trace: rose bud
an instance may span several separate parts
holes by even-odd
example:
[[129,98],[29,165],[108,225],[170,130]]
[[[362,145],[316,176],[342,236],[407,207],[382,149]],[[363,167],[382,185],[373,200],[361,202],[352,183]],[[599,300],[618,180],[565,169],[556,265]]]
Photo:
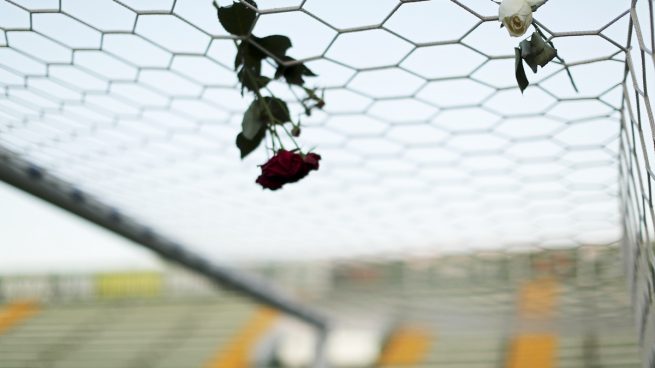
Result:
[[260,166],[262,171],[261,175],[256,179],[256,183],[260,184],[264,188],[272,190],[277,190],[286,184],[295,182],[305,177],[311,170],[318,170],[319,166],[320,155],[313,153],[309,153],[304,155],[285,150],[280,150],[264,164]]
[[532,8],[537,7],[542,4],[545,0],[503,0],[499,8],[499,19],[507,29],[511,36],[516,37],[522,36],[528,29],[532,22],[533,13]]

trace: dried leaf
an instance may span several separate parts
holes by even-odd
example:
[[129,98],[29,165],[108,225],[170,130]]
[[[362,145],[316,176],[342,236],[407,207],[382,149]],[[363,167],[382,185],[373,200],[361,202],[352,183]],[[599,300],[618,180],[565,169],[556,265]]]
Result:
[[[254,24],[257,14],[255,11],[246,5],[240,2],[236,2],[231,5],[226,7],[220,7],[214,3],[216,8],[219,21],[226,31],[237,36],[245,36],[249,34]],[[256,2],[248,0],[247,2],[256,7]]]
[[520,89],[522,93],[529,86],[529,82],[526,75],[523,64],[523,61],[520,48],[515,48],[515,73],[517,82]]

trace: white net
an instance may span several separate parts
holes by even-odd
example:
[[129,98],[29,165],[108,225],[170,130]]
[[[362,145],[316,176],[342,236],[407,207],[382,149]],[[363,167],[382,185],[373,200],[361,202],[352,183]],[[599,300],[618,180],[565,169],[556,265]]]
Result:
[[[529,77],[531,85],[522,95],[515,83],[514,47],[521,41],[499,28],[497,3],[486,0],[381,1],[261,0],[253,35],[283,34],[289,36],[294,44],[288,53],[319,74],[307,83],[324,91],[325,107],[302,119],[301,145],[322,155],[321,168],[302,181],[275,192],[263,191],[254,181],[267,157],[263,147],[241,162],[234,141],[250,96],[241,97],[234,67],[235,39],[221,28],[211,1],[0,0],[0,148],[40,167],[209,258],[222,261],[341,259],[356,265],[396,257],[426,260],[443,253],[470,252],[487,263],[486,255],[507,260],[512,252],[577,248],[578,253],[622,240],[642,344],[652,346],[653,248],[652,163],[654,118],[647,88],[653,86],[654,19],[652,1],[550,0],[535,13],[537,23],[565,61],[555,60]],[[426,299],[410,298],[421,282],[408,289],[393,289],[343,290],[344,306],[403,299],[397,308],[428,318],[435,310]],[[288,102],[294,117],[303,112],[290,87],[275,81],[269,89]],[[607,286],[620,295],[619,272],[583,285]],[[625,315],[618,296],[612,310],[596,317],[610,321]],[[506,308],[505,292],[495,306]],[[566,290],[580,296],[577,283]],[[567,69],[580,91],[572,89]],[[653,361],[647,348],[645,362]],[[600,290],[591,299],[602,299]]]
[[620,180],[621,208],[624,229],[623,246],[628,278],[632,286],[632,302],[636,305],[635,324],[639,332],[640,343],[645,347],[643,361],[648,367],[655,363],[655,337],[651,321],[653,316],[652,305],[653,285],[655,275],[653,265],[653,246],[652,239],[654,226],[653,219],[652,186],[653,175],[652,160],[655,147],[653,131],[655,123],[648,91],[653,85],[653,66],[654,35],[653,4],[633,1],[631,12],[631,27],[628,40],[628,50],[626,64],[626,77],[623,85],[624,100],[622,114],[622,127],[620,141],[621,148],[620,159]]
[[[209,255],[223,259],[276,259],[446,252],[466,250],[564,247],[615,242],[619,237],[617,159],[625,61],[624,47],[628,30],[630,1],[549,1],[535,16],[569,65],[581,92],[574,93],[563,67],[555,61],[535,75],[523,97],[515,85],[513,51],[519,40],[498,27],[496,3],[481,0],[408,2],[386,1],[328,2],[316,1],[262,1],[254,35],[285,34],[293,40],[289,55],[304,61],[318,76],[307,83],[325,89],[326,108],[305,119],[301,143],[323,155],[321,170],[302,182],[273,194],[253,183],[266,156],[263,148],[241,163],[233,142],[249,97],[241,98],[233,69],[234,43],[220,25],[210,1],[2,1],[0,15],[1,145],[120,209]],[[277,82],[270,87],[278,96],[289,100],[293,117],[301,110],[286,85]]]

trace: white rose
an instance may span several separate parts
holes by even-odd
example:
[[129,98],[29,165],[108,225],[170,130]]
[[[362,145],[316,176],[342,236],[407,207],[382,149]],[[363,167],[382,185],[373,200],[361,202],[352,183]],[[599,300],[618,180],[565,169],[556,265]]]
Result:
[[533,11],[537,8],[544,4],[547,0],[526,0],[528,4],[532,7]]
[[532,5],[530,4],[539,5],[544,2],[541,0],[503,0],[499,8],[499,20],[502,22],[509,32],[511,36],[516,37],[522,36],[525,33],[532,22]]

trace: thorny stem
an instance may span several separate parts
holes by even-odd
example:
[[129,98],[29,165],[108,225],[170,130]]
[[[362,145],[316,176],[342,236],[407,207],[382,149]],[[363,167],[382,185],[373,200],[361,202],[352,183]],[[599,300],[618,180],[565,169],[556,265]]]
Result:
[[294,144],[297,150],[302,151],[300,147],[297,143],[295,139],[293,139],[293,137],[291,133],[288,130],[282,123],[281,125],[282,127],[285,132],[291,139],[291,140]]
[[[276,143],[272,134],[269,134],[269,139],[270,137],[272,147],[272,151],[275,152],[277,151],[276,147]],[[271,129],[269,128],[268,128],[269,130]]]
[[[270,126],[268,128],[271,138],[274,153],[276,150],[275,140],[276,138],[279,145],[283,150],[284,146],[279,135],[274,127]],[[275,118],[267,103],[262,103],[264,109],[272,124],[276,124],[279,120]],[[248,78],[253,85],[257,87],[257,83],[249,69],[245,66],[244,70]],[[283,123],[279,124],[285,131],[289,136],[295,147],[299,150],[301,150],[299,146],[293,137],[290,133],[286,128]],[[255,88],[254,92],[258,100],[263,101],[265,100],[257,88]],[[270,89],[266,88],[269,92],[273,95]],[[243,42],[248,42],[244,40]],[[236,46],[236,40],[235,43]]]
[[[296,101],[302,105],[304,110],[307,111],[307,107],[304,102],[304,101],[299,98],[299,97],[295,92],[290,84],[287,84],[288,87],[291,92],[296,100]],[[303,113],[299,113],[298,116],[297,121],[298,119],[298,126],[300,126],[300,118],[302,114]]]
[[[273,144],[274,152],[276,152],[275,146],[275,142],[274,138],[276,139],[281,149],[284,149],[284,146],[276,130],[273,126],[268,126],[267,128],[269,131]],[[276,121],[278,121],[274,116],[267,103],[264,102],[263,104],[265,111],[273,125]],[[263,96],[258,92],[260,91],[255,91],[256,95],[259,100],[263,101]],[[298,146],[296,142],[292,139],[293,142],[296,147]],[[247,74],[250,75],[249,71]],[[283,126],[283,124],[278,124]]]
[[[292,85],[287,84],[291,92],[294,96],[297,102],[301,104],[306,111],[307,106],[304,103],[297,95],[291,86]],[[270,93],[268,94],[274,95],[272,91],[266,85],[266,90]],[[299,114],[298,119],[299,121],[301,113]],[[293,125],[293,122],[292,123]]]
[[305,100],[301,99],[294,90],[290,84],[287,84],[289,89],[294,96],[297,102],[301,104],[305,112],[307,112],[311,109],[305,104]]
[[[272,124],[275,124],[281,126],[290,138],[294,145],[298,150],[302,150],[301,149],[291,134],[284,125],[284,122],[280,123],[278,119],[276,119],[269,108],[268,104],[264,103],[264,107],[267,112],[267,114],[271,120]],[[271,127],[270,130],[273,131],[280,142],[283,149],[283,146],[275,128]],[[257,97],[261,99],[262,97],[258,90],[256,91]],[[265,87],[268,92],[273,96],[274,95],[271,90],[267,87]]]
[[[579,91],[574,80],[571,72],[568,66],[564,60],[560,56],[556,54],[556,58],[560,61],[564,68],[572,85],[572,86],[576,93],[579,93]],[[537,24],[535,20],[534,21],[533,19],[532,24],[535,29],[540,35],[551,47],[555,48],[554,44],[553,43],[544,33]]]
[[[275,129],[271,127],[268,128],[268,129],[271,134],[271,137],[275,137],[277,139],[279,146],[280,144],[281,149],[284,149],[284,147],[280,137],[279,136],[279,135]],[[295,144],[295,141],[294,142]]]

